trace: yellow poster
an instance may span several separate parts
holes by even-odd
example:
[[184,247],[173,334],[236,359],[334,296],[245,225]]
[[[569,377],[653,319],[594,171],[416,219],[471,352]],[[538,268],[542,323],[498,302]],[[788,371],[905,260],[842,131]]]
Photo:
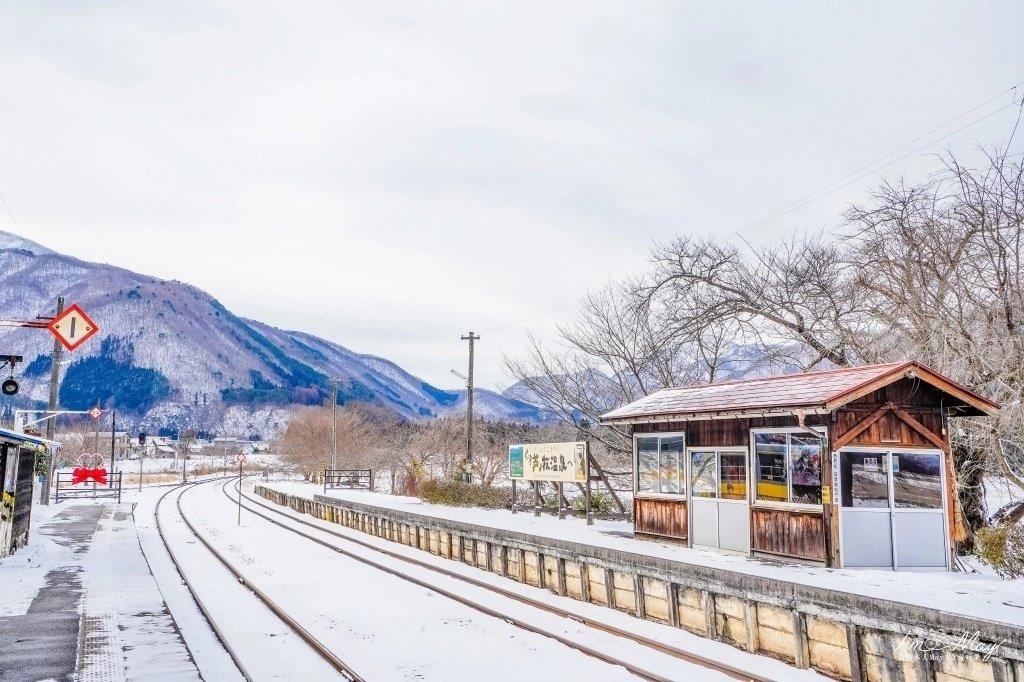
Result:
[[564,443],[520,444],[509,446],[509,474],[511,478],[536,481],[572,482],[584,483],[587,479],[587,444],[583,442],[568,442]]

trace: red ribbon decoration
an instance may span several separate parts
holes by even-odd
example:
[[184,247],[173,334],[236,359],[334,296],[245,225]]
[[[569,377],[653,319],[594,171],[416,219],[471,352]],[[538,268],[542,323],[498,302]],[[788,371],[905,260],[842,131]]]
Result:
[[101,485],[107,485],[107,470],[103,468],[99,468],[91,469],[82,467],[74,468],[71,484],[74,485],[79,483],[86,482],[90,479]]

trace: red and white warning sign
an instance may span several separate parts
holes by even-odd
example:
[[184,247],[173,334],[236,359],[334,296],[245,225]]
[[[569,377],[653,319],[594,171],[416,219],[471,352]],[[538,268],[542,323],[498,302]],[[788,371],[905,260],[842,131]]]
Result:
[[73,304],[48,323],[47,327],[67,350],[72,351],[97,333],[100,329],[77,304]]
[[236,463],[240,465],[246,461],[246,455],[243,453],[238,453],[234,458]]
[[102,415],[102,410],[97,406],[95,406],[88,411],[88,416],[95,421],[99,420]]

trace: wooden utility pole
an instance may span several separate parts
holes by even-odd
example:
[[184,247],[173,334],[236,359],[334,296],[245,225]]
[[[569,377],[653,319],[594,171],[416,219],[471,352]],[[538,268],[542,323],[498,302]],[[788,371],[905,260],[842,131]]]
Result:
[[467,438],[466,461],[466,471],[465,476],[467,482],[471,481],[472,475],[473,453],[473,411],[474,389],[473,381],[474,371],[474,342],[481,337],[470,330],[467,336],[462,336],[460,340],[469,341],[469,351],[467,385]]
[[337,412],[338,378],[332,378],[331,383],[332,427],[332,451],[331,468],[335,471],[338,467],[338,447],[337,424]]
[[242,505],[241,503],[242,491],[241,485],[242,479],[242,472],[244,457],[238,457],[238,484],[239,488],[238,493],[237,521],[236,525],[240,526]]
[[[60,366],[62,347],[60,341],[55,338],[51,358],[51,372],[49,386],[48,412],[52,415],[46,422],[46,439],[52,441],[55,435],[55,418],[53,414],[57,409]],[[40,503],[48,506],[51,487],[51,481],[53,470],[53,456],[51,450],[47,446],[46,461],[46,468],[43,482],[40,488]],[[57,297],[56,317],[64,311],[65,301],[63,297]]]
[[115,470],[115,453],[116,431],[116,410],[111,407],[111,435],[110,458],[110,474],[113,474]]

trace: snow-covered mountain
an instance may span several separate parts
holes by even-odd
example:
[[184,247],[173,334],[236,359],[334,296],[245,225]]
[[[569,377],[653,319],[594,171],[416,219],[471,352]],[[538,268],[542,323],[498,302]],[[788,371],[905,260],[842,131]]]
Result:
[[[57,295],[81,305],[99,325],[102,333],[66,357],[61,369],[61,405],[70,408],[85,408],[98,403],[116,406],[128,422],[154,431],[192,426],[214,433],[272,436],[279,432],[296,405],[322,403],[329,394],[331,377],[340,379],[339,400],[375,403],[413,420],[464,411],[465,390],[442,390],[418,378],[386,359],[357,352],[307,333],[283,330],[235,315],[207,293],[183,282],[162,280],[108,265],[86,262],[67,256],[15,235],[0,230],[0,319],[26,319],[52,314]],[[0,327],[0,352],[24,355],[25,365],[18,368],[23,390],[15,399],[0,398],[0,408],[46,400],[52,338],[40,330]],[[483,389],[476,389],[476,405],[481,416],[539,423],[546,420],[543,411],[530,403]]]

